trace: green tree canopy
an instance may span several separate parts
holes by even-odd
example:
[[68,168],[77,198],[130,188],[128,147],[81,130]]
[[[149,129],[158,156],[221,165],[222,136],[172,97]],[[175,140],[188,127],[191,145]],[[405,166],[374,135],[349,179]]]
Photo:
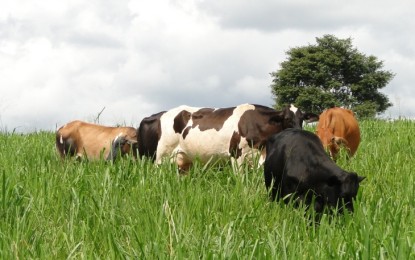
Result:
[[335,106],[342,106],[353,110],[360,117],[373,117],[378,113],[382,113],[392,105],[386,95],[377,91],[386,86],[393,77],[393,72],[382,70],[383,62],[378,60],[375,56],[366,56],[353,47],[351,38],[345,39],[339,39],[332,35],[325,35],[321,38],[315,38],[318,44],[292,48],[286,52],[288,60],[282,62],[280,70],[271,73],[273,80],[271,87],[276,102],[275,106],[278,108],[291,103],[309,112],[320,113],[327,108]]

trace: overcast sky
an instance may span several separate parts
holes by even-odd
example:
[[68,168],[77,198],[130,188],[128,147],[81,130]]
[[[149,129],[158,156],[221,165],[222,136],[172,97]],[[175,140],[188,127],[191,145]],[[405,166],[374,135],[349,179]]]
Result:
[[226,107],[249,102],[272,106],[273,102],[270,86],[272,79],[268,73],[279,70],[279,64],[287,58],[285,52],[291,48],[315,43],[315,38],[330,33],[342,39],[351,37],[355,48],[367,55],[374,55],[384,62],[384,69],[397,74],[389,85],[382,90],[395,105],[385,113],[386,117],[399,115],[415,118],[415,91],[412,85],[415,81],[415,2],[411,0],[308,1],[278,0],[140,0],[136,1],[120,0],[58,0],[26,1],[20,0],[6,1],[0,0],[0,130],[16,131],[52,130],[69,121],[77,119],[92,121],[105,106],[100,118],[100,124],[123,124],[137,126],[143,117],[184,104],[195,106]]

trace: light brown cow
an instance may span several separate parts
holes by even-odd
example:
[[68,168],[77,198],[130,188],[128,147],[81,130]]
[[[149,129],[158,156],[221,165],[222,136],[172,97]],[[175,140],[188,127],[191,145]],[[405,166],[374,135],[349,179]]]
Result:
[[114,160],[119,149],[121,155],[127,154],[132,150],[134,157],[136,157],[137,149],[136,150],[137,138],[137,130],[132,127],[111,127],[94,124],[76,120],[78,121],[73,121],[59,128],[56,133],[56,146],[58,151],[62,158],[69,156],[75,156],[79,158],[87,157],[88,159],[93,160],[104,158],[107,160]]
[[360,141],[360,132],[359,128],[358,123],[352,111],[344,108],[335,107],[326,110],[319,116],[319,120],[316,133],[319,137],[322,142],[324,147],[330,151],[330,155],[335,160],[339,152],[341,146],[344,146],[347,150],[349,156],[353,156],[358,148]]

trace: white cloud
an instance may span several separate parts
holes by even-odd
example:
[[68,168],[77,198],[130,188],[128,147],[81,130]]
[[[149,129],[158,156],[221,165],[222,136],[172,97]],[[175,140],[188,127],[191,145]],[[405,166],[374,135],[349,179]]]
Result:
[[271,105],[273,101],[270,90],[271,79],[269,73],[278,69],[280,63],[286,58],[285,53],[289,48],[314,43],[316,37],[329,33],[341,38],[352,37],[354,45],[364,53],[375,56],[384,61],[385,68],[396,73],[395,79],[383,90],[393,103],[399,97],[399,112],[396,106],[387,111],[394,115],[401,113],[412,117],[415,110],[413,93],[411,84],[414,80],[415,60],[413,28],[415,4],[409,1],[401,0],[393,2],[363,1],[340,2],[314,1],[249,1],[155,0],[87,1],[83,0],[67,1],[17,1],[3,1],[0,6],[0,129],[18,127],[23,131],[38,129],[54,130],[55,126],[74,119],[92,120],[105,107],[100,122],[108,124],[129,124],[137,126],[142,117],[182,104],[223,107],[247,102]]

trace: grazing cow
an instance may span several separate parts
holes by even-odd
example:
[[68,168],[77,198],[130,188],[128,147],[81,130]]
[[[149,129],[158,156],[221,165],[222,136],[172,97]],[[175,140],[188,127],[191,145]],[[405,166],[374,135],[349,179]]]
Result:
[[79,121],[73,121],[58,129],[56,133],[56,146],[58,151],[62,158],[66,156],[75,156],[78,158],[86,157],[91,160],[99,159],[102,157],[108,160],[115,160],[118,150],[123,155],[128,153],[132,150],[133,155],[136,156],[137,136],[137,132],[135,128],[131,127],[110,127]]
[[299,129],[287,129],[269,138],[266,145],[267,153],[264,165],[264,173],[266,189],[270,192],[270,196],[271,200],[284,198],[287,203],[291,198],[296,202],[304,202],[307,206],[311,204],[314,197],[314,209],[318,212],[322,212],[325,206],[329,206],[334,207],[339,206],[342,212],[342,202],[348,210],[353,211],[353,200],[358,192],[359,184],[364,178],[352,172],[348,172],[340,168],[328,155],[325,151],[319,138],[313,133]]
[[349,157],[354,155],[359,145],[360,141],[360,132],[359,128],[358,123],[352,111],[344,108],[335,107],[326,110],[321,114],[319,120],[316,132],[322,142],[324,147],[330,151],[330,154],[333,159],[336,159],[338,153],[342,145],[347,148],[348,153]]
[[182,106],[144,118],[139,127],[139,156],[148,156],[155,160],[159,165],[163,158],[172,156],[181,171],[187,171],[195,158],[199,158],[204,164],[213,157],[218,159],[232,157],[240,165],[246,157],[260,151],[261,153],[260,163],[264,161],[265,155],[264,145],[268,137],[287,128],[294,127],[301,128],[292,111],[287,107],[280,111],[264,106],[248,104],[244,104],[236,107],[222,108],[202,108]]

